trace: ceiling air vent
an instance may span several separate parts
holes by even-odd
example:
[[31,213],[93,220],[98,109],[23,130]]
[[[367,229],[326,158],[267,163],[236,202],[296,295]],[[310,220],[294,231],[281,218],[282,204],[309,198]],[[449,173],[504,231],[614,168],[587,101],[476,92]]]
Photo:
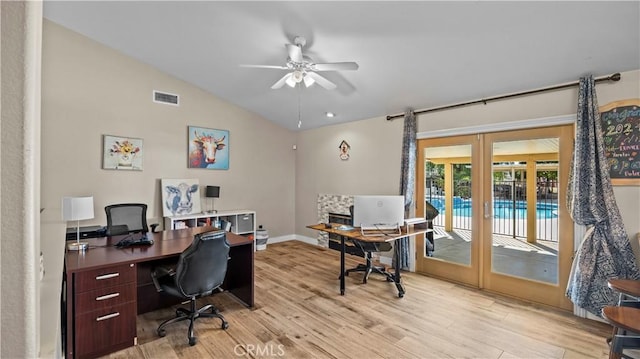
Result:
[[179,96],[177,95],[164,92],[156,91],[154,89],[153,94],[153,101],[157,103],[161,103],[170,105],[179,106]]

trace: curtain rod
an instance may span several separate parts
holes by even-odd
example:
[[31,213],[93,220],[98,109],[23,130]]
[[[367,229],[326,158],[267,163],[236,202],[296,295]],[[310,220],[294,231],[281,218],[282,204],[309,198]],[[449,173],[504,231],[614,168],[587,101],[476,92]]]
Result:
[[[571,83],[543,88],[539,89],[504,95],[478,100],[432,108],[413,112],[416,115],[443,110],[456,108],[476,104],[483,103],[486,105],[488,102],[516,97],[533,94],[550,91],[573,87],[579,85],[579,80]],[[614,73],[612,75],[595,79],[595,83],[607,81],[611,81],[618,82],[621,78],[620,73]],[[404,117],[404,114],[400,114],[396,115],[389,115],[385,118],[389,121],[396,118],[400,118]]]

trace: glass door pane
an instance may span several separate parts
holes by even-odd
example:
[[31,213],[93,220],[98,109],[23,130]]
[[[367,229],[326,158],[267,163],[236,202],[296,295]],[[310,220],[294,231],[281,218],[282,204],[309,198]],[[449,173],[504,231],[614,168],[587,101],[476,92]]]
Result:
[[479,182],[475,180],[478,168],[473,165],[476,159],[480,158],[478,148],[479,144],[477,136],[460,136],[444,139],[419,140],[418,183],[423,184],[416,189],[417,198],[425,198],[418,203],[416,215],[426,217],[434,230],[418,242],[418,257],[416,269],[421,272],[437,276],[442,276],[457,281],[477,286],[479,276],[477,268],[477,241],[473,241],[478,235],[478,218],[474,219],[474,213],[477,213],[479,201],[473,201],[479,190]]
[[425,157],[426,179],[425,195],[426,205],[431,204],[440,214],[433,219],[433,240],[426,244],[429,256],[438,259],[466,265],[470,265],[471,221],[472,208],[471,171],[471,145],[460,145],[425,148],[424,153]]
[[483,207],[488,208],[483,217],[484,223],[481,238],[482,287],[492,291],[564,309],[572,309],[571,303],[564,294],[570,270],[573,245],[573,225],[566,208],[566,197],[563,192],[566,187],[573,142],[573,125],[551,127],[483,134],[482,187]]
[[493,142],[493,157],[492,174],[493,186],[492,201],[493,205],[492,259],[492,271],[503,274],[556,284],[558,280],[558,272],[557,179],[559,138],[543,138],[528,140]]

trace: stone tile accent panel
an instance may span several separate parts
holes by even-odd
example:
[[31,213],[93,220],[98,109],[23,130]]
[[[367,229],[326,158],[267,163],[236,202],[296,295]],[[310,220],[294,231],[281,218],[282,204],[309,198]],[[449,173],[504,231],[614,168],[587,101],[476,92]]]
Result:
[[[353,195],[327,194],[318,194],[317,204],[318,216],[318,223],[326,223],[328,220],[328,212],[334,213],[349,214],[349,208],[353,203]],[[323,232],[318,232],[318,245],[325,247],[328,247],[328,234]]]

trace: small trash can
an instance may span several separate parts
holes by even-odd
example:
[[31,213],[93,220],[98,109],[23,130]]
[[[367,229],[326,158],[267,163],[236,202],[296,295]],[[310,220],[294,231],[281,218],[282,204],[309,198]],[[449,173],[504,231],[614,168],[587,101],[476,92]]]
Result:
[[262,225],[258,225],[260,226],[256,232],[256,250],[265,250],[267,246],[267,242],[269,238],[268,231],[264,229]]

